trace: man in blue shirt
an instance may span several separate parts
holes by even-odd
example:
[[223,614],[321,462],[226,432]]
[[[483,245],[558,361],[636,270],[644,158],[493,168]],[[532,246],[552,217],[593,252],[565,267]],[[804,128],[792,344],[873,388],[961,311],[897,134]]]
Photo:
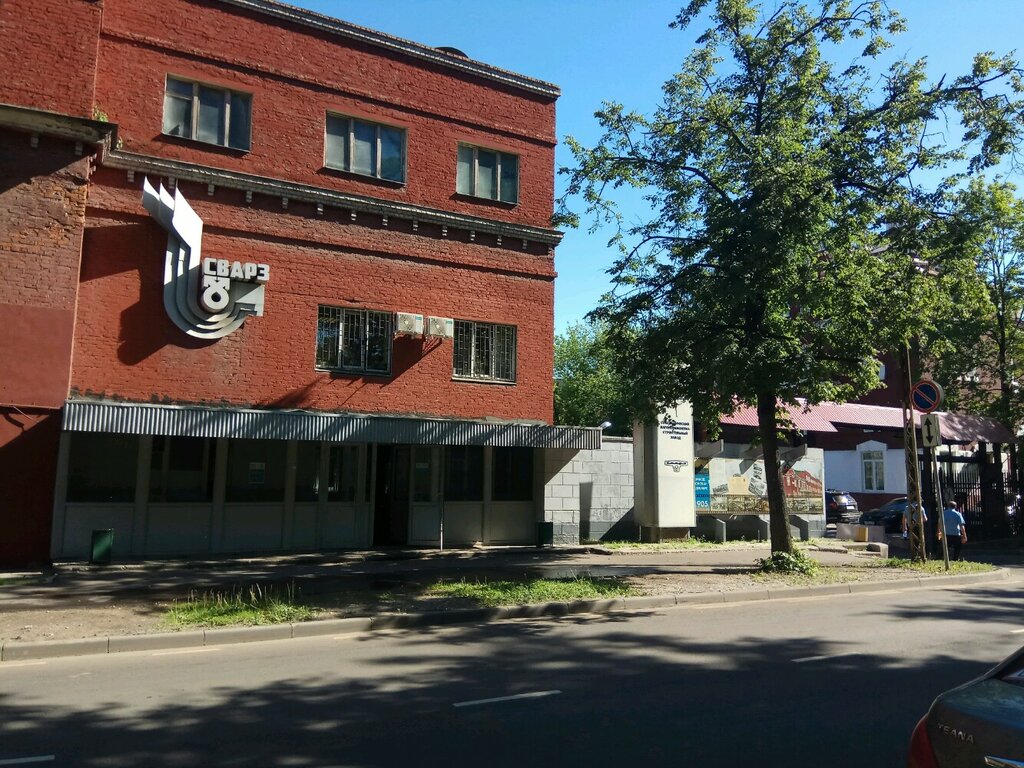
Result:
[[[950,560],[960,560],[962,546],[967,540],[965,520],[959,511],[957,502],[950,500],[943,510],[943,518]],[[940,529],[937,535],[941,538],[942,533]]]

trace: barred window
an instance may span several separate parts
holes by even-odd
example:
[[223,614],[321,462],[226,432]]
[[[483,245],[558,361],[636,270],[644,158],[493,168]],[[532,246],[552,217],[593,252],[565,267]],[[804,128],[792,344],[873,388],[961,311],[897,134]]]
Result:
[[316,348],[316,368],[378,374],[390,373],[391,356],[392,326],[392,313],[388,312],[326,306],[320,305],[318,309]]
[[507,382],[514,382],[516,378],[516,326],[455,320],[454,352],[454,377],[469,378]]

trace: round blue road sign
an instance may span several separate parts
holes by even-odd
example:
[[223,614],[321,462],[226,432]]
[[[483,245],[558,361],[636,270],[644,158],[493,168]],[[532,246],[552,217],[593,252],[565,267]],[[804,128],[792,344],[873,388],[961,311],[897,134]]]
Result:
[[913,407],[920,412],[925,413],[929,413],[938,408],[942,401],[943,397],[943,391],[941,386],[935,382],[930,380],[921,380],[914,385],[911,394],[911,399]]

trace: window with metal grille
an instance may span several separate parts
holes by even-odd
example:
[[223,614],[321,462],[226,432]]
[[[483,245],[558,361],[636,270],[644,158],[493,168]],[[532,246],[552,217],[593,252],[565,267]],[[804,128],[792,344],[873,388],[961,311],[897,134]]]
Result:
[[508,382],[514,382],[516,377],[516,330],[515,326],[455,320],[453,375],[458,378],[468,378]]
[[458,148],[457,163],[457,193],[490,199],[513,204],[518,202],[518,159],[516,155],[460,144]]
[[405,130],[343,116],[328,114],[326,121],[325,150],[325,162],[328,167],[387,180],[401,182],[405,181]]
[[318,311],[316,346],[316,368],[382,374],[390,373],[393,315],[388,312],[346,308],[320,305]]
[[167,76],[166,81],[162,132],[167,135],[181,137],[242,150],[249,150],[251,143],[251,95]]

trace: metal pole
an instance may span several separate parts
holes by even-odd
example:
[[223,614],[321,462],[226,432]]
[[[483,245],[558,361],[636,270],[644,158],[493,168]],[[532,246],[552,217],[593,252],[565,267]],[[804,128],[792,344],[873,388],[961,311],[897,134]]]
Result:
[[946,571],[950,570],[948,548],[948,543],[945,525],[944,506],[941,482],[941,476],[938,469],[937,449],[931,449],[931,464],[933,480],[935,484],[936,493],[936,497],[938,504],[938,514],[937,529],[941,534],[941,541],[944,564]]
[[[910,519],[909,532],[909,540],[912,559],[926,562],[923,520],[923,508],[920,485],[920,474],[914,414],[911,402],[912,374],[909,341],[905,346],[905,360],[906,370],[905,391],[903,405],[905,457],[906,464],[908,509],[907,513]],[[918,513],[915,520],[912,509],[915,502]]]
[[446,454],[444,445],[440,446],[439,491],[440,500],[439,513],[439,551],[443,551],[444,547],[444,508],[446,467],[445,462]]

